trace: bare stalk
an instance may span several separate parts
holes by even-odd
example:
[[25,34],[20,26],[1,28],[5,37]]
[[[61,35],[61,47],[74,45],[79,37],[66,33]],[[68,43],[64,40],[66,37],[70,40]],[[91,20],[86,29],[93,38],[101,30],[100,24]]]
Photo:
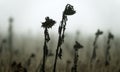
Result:
[[84,47],[79,43],[76,41],[76,44],[74,46],[74,64],[71,70],[71,72],[78,72],[77,69],[78,57],[79,57],[78,53],[78,49],[80,49]]
[[96,55],[97,43],[98,37],[104,33],[98,29],[98,31],[94,34],[96,35],[95,39],[93,43],[93,51],[91,59],[91,63],[94,59],[95,61]]
[[105,54],[106,52],[105,57],[105,66],[107,66],[111,63],[109,63],[111,58],[110,55],[110,51],[109,53],[111,46],[110,44],[112,43],[110,43],[113,38],[114,38],[113,34],[109,33],[108,38],[106,51]]
[[56,67],[58,56],[61,60],[62,54],[62,48],[61,47],[64,42],[64,36],[66,35],[64,35],[66,27],[67,15],[71,15],[75,14],[75,12],[72,5],[68,4],[67,4],[64,11],[62,16],[62,20],[58,30],[59,35],[57,47],[56,52],[54,63],[54,65],[53,72],[56,72]]
[[13,48],[12,44],[13,46],[12,42],[13,44],[12,38],[13,40],[13,25],[12,27],[13,18],[9,18],[9,23],[10,23],[8,31],[9,31],[9,36],[8,37],[9,41],[8,39],[9,45],[10,56],[9,67],[9,72],[10,72],[10,67],[12,62],[13,54],[12,46]]

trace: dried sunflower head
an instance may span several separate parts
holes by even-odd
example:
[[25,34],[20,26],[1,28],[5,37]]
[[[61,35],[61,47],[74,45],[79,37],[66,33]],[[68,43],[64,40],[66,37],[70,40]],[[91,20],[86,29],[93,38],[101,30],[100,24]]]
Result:
[[98,28],[98,32],[97,30],[96,35],[102,35],[103,33],[103,31],[100,31]]
[[72,5],[68,4],[67,4],[65,9],[64,12],[65,15],[72,15],[76,13],[76,12],[73,7]]
[[113,39],[114,37],[112,33],[109,33],[108,37],[109,39]]
[[45,28],[52,28],[52,27],[56,22],[52,19],[51,19],[48,17],[45,18],[46,21],[44,22],[42,22],[42,27]]
[[75,43],[74,48],[77,52],[77,50],[84,47],[79,43],[76,41],[76,45]]

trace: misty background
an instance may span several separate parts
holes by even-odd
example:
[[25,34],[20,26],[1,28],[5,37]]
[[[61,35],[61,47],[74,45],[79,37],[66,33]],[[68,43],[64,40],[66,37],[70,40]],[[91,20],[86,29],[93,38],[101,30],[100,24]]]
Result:
[[9,25],[8,21],[9,17],[12,17],[14,19],[13,24],[13,29],[15,34],[24,34],[31,33],[31,35],[36,36],[42,32],[43,32],[43,29],[41,27],[41,22],[43,22],[45,17],[48,16],[53,19],[56,20],[57,24],[51,29],[50,29],[53,33],[57,33],[58,27],[60,23],[62,17],[62,13],[66,4],[69,3],[73,5],[77,13],[73,16],[70,16],[67,22],[67,27],[66,32],[70,33],[74,33],[75,31],[80,30],[81,33],[86,34],[94,34],[98,28],[102,30],[107,32],[110,31],[117,35],[120,34],[119,32],[120,24],[120,0],[0,0],[0,33],[2,33],[6,34],[7,30],[7,29]]

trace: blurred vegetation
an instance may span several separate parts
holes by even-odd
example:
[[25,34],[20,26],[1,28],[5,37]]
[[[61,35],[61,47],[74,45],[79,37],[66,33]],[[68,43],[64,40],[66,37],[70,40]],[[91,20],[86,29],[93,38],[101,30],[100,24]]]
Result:
[[[76,36],[79,43],[80,41],[84,47],[84,48],[77,52],[79,56],[77,65],[78,65],[77,71],[80,72],[119,72],[120,70],[120,56],[119,58],[120,52],[120,39],[116,37],[111,42],[111,47],[109,52],[111,57],[111,60],[108,62],[111,63],[107,66],[105,65],[107,42],[107,35],[103,35],[97,42],[98,46],[96,50],[96,59],[92,63],[91,65],[90,60],[92,55],[92,51],[94,39],[94,35],[89,37],[90,36],[83,36],[85,35],[80,36],[72,35],[68,33],[64,35],[66,36],[65,42],[63,45],[63,57],[61,61],[59,60],[58,59],[58,64],[56,70],[57,68],[57,72],[67,72],[71,71],[72,66],[73,66],[74,55],[74,51],[73,47]],[[35,72],[40,64],[41,64],[40,66],[42,66],[42,59],[43,51],[42,49],[43,45],[43,39],[39,38],[40,37],[24,36],[20,36],[14,35],[13,42],[13,50],[12,63],[15,62],[17,64],[21,63],[22,66],[26,68],[28,72]],[[8,39],[1,36],[0,41],[0,72],[8,72],[9,66],[10,53],[9,48]],[[46,62],[46,72],[52,72],[53,67],[53,63],[55,54],[56,43],[57,41],[53,38],[57,37],[57,35],[53,35],[55,34],[51,35],[51,40],[49,44],[48,42],[49,50],[48,48],[49,52],[48,51],[49,56]]]

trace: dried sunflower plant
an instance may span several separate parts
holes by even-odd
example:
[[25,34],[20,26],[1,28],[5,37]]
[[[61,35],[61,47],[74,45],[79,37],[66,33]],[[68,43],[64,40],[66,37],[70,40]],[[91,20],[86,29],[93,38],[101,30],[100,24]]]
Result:
[[97,43],[98,37],[103,34],[103,31],[100,31],[99,28],[95,34],[95,36],[96,34],[95,39],[93,43],[93,51],[91,59],[91,60],[90,64],[94,59],[95,61],[96,55]]
[[110,43],[111,45],[111,40],[115,39],[114,38],[113,34],[111,33],[109,33],[107,42],[107,46],[105,54],[105,66],[107,66],[111,63],[109,63],[111,58],[110,56],[110,52],[109,52],[111,47]]
[[45,36],[44,40],[43,53],[43,62],[41,70],[41,72],[45,72],[45,66],[46,58],[48,55],[48,48],[47,44],[50,40],[50,38],[48,30],[49,28],[53,28],[51,27],[57,22],[55,21],[54,20],[49,18],[50,17],[46,17],[45,20],[47,21],[43,22],[42,21],[42,26],[44,29],[44,38]]
[[10,68],[11,62],[12,64],[13,54],[13,18],[11,16],[9,19],[9,25],[8,34],[9,32],[8,41],[10,54],[9,64],[9,68],[8,71],[12,70]]
[[4,38],[0,44],[0,59],[2,59],[1,56],[2,58],[2,53],[5,43],[6,45],[7,40],[5,39]]
[[72,15],[76,13],[76,12],[73,7],[72,5],[68,4],[67,4],[64,11],[63,10],[62,20],[58,30],[59,35],[57,47],[56,52],[54,64],[53,72],[56,72],[56,67],[58,56],[61,60],[62,54],[62,50],[61,46],[64,42],[64,39],[65,35],[64,35],[66,27],[67,16],[70,15]]
[[78,50],[84,47],[79,43],[76,41],[76,42],[73,48],[74,48],[74,62],[73,66],[71,70],[71,72],[78,72],[77,69],[77,64],[79,56],[78,54]]

